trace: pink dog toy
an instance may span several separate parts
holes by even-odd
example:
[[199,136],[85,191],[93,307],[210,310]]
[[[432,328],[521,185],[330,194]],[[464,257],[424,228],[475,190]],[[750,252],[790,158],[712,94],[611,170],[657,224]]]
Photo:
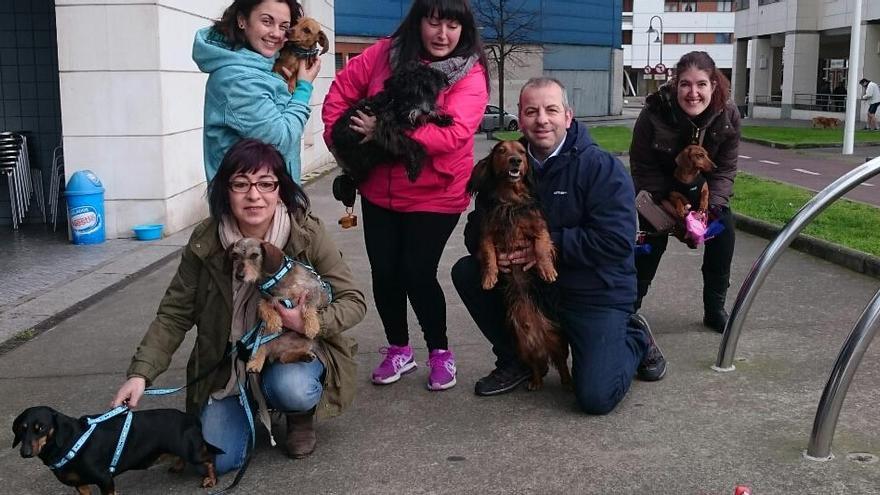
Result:
[[706,217],[703,213],[695,211],[690,211],[685,219],[686,238],[692,241],[695,245],[699,245],[704,242],[707,229]]

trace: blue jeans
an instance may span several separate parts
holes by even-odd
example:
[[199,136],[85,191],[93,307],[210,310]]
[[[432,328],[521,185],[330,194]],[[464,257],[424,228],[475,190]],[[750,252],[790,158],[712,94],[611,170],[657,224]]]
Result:
[[606,414],[612,411],[624,397],[630,386],[637,369],[649,345],[647,336],[642,330],[629,326],[630,312],[619,308],[603,306],[581,306],[577,308],[563,307],[559,313],[562,329],[569,341],[572,355],[572,373],[576,398],[581,409],[588,414]]
[[[323,392],[322,377],[325,368],[318,358],[310,362],[282,363],[267,363],[261,374],[262,390],[270,408],[284,412],[296,413],[309,411],[316,406]],[[224,452],[215,458],[216,473],[221,474],[240,468],[243,464],[247,454],[251,433],[246,414],[238,396],[232,396],[219,400],[209,399],[201,414],[202,430],[206,441]],[[256,416],[256,410],[252,406],[252,410]]]

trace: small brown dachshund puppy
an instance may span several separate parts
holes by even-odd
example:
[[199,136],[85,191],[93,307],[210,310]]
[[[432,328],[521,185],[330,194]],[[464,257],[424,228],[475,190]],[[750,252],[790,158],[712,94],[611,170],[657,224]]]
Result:
[[[202,476],[201,487],[208,488],[215,486],[217,480],[214,465],[214,456],[222,451],[204,441],[199,417],[173,409],[155,409],[134,412],[126,442],[114,473],[109,472],[109,465],[116,449],[125,418],[124,413],[98,423],[90,437],[67,463],[51,472],[64,484],[75,487],[80,495],[91,494],[91,484],[98,485],[102,495],[116,494],[114,476],[129,470],[147,469],[167,453],[179,458],[170,471],[181,472],[187,462],[195,465]],[[26,409],[14,420],[12,428],[14,436],[13,449],[21,442],[20,453],[22,458],[39,457],[44,464],[51,467],[62,459],[89,428],[87,419],[94,416],[84,416],[78,419],[64,415],[49,407],[38,406]]]
[[[554,282],[558,274],[554,266],[555,251],[544,215],[530,189],[529,168],[526,150],[519,141],[502,141],[495,145],[490,154],[476,165],[467,186],[469,194],[478,194],[487,207],[480,224],[480,246],[477,254],[482,270],[482,289],[489,290],[496,286],[500,275],[503,286],[507,324],[516,338],[519,357],[531,370],[532,376],[527,388],[533,391],[542,387],[549,361],[558,369],[563,385],[571,384],[571,376],[567,365],[568,345],[555,323],[542,308],[539,278],[546,282]],[[510,265],[510,273],[498,273],[497,252],[512,252],[525,242],[533,245],[536,260],[534,270],[524,271],[522,265]]]
[[[296,77],[300,63],[312,64],[318,56],[326,53],[329,49],[329,42],[318,21],[310,17],[301,17],[288,31],[286,42],[280,51],[279,56],[273,67],[273,71],[287,78],[281,68],[286,68],[290,71],[291,77]],[[317,46],[321,46],[320,53]]]
[[816,116],[811,119],[811,128],[837,128],[842,124],[841,120],[833,117]]
[[679,218],[684,219],[688,214],[690,210],[696,210],[704,214],[708,211],[709,191],[708,185],[703,173],[714,171],[715,165],[710,159],[705,149],[698,145],[689,145],[682,150],[675,159],[676,167],[673,173],[673,186],[667,200],[662,202],[664,207]]
[[[260,372],[266,360],[285,363],[314,360],[315,356],[312,350],[313,340],[321,330],[317,311],[329,305],[329,294],[325,291],[322,281],[309,269],[301,263],[294,261],[290,270],[268,290],[269,294],[260,293],[263,297],[259,304],[258,310],[260,317],[265,323],[267,334],[282,331],[282,320],[272,303],[284,300],[288,300],[300,306],[304,327],[303,334],[293,331],[285,331],[278,337],[260,346],[257,352],[250,356],[247,366],[247,372]],[[233,273],[236,279],[247,283],[261,284],[273,277],[285,264],[285,254],[273,244],[253,238],[243,238],[230,246],[228,254],[233,266]]]

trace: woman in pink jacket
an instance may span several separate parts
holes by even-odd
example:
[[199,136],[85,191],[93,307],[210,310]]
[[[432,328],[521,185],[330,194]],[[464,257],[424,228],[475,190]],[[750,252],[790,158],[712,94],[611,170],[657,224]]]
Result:
[[[445,297],[436,276],[439,259],[460,216],[470,204],[465,186],[474,164],[473,151],[474,137],[488,100],[488,77],[486,60],[472,11],[467,0],[415,0],[406,18],[390,38],[382,39],[349,62],[334,80],[323,105],[324,139],[332,149],[330,134],[334,124],[348,108],[361,99],[379,93],[393,68],[417,59],[447,74],[451,83],[437,98],[438,109],[452,117],[455,123],[447,128],[428,124],[412,132],[411,137],[423,146],[428,156],[416,181],[410,183],[402,163],[390,163],[379,166],[358,186],[361,192],[365,244],[371,265],[374,298],[390,346],[379,351],[385,356],[372,375],[373,384],[390,384],[417,367],[409,341],[406,303],[408,298],[422,328],[429,353],[429,376],[427,385],[430,390],[444,390],[456,385],[455,361],[446,336]],[[361,114],[351,127],[371,139],[376,118]]]

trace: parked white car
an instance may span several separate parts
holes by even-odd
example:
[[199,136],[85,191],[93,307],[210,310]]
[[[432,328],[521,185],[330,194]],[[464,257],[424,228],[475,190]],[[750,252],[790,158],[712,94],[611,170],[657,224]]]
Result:
[[500,107],[492,105],[487,105],[485,109],[483,118],[478,131],[484,131],[502,129],[514,131],[518,129],[518,122],[516,116],[506,112],[504,112],[503,119],[503,126],[499,126],[499,121]]

